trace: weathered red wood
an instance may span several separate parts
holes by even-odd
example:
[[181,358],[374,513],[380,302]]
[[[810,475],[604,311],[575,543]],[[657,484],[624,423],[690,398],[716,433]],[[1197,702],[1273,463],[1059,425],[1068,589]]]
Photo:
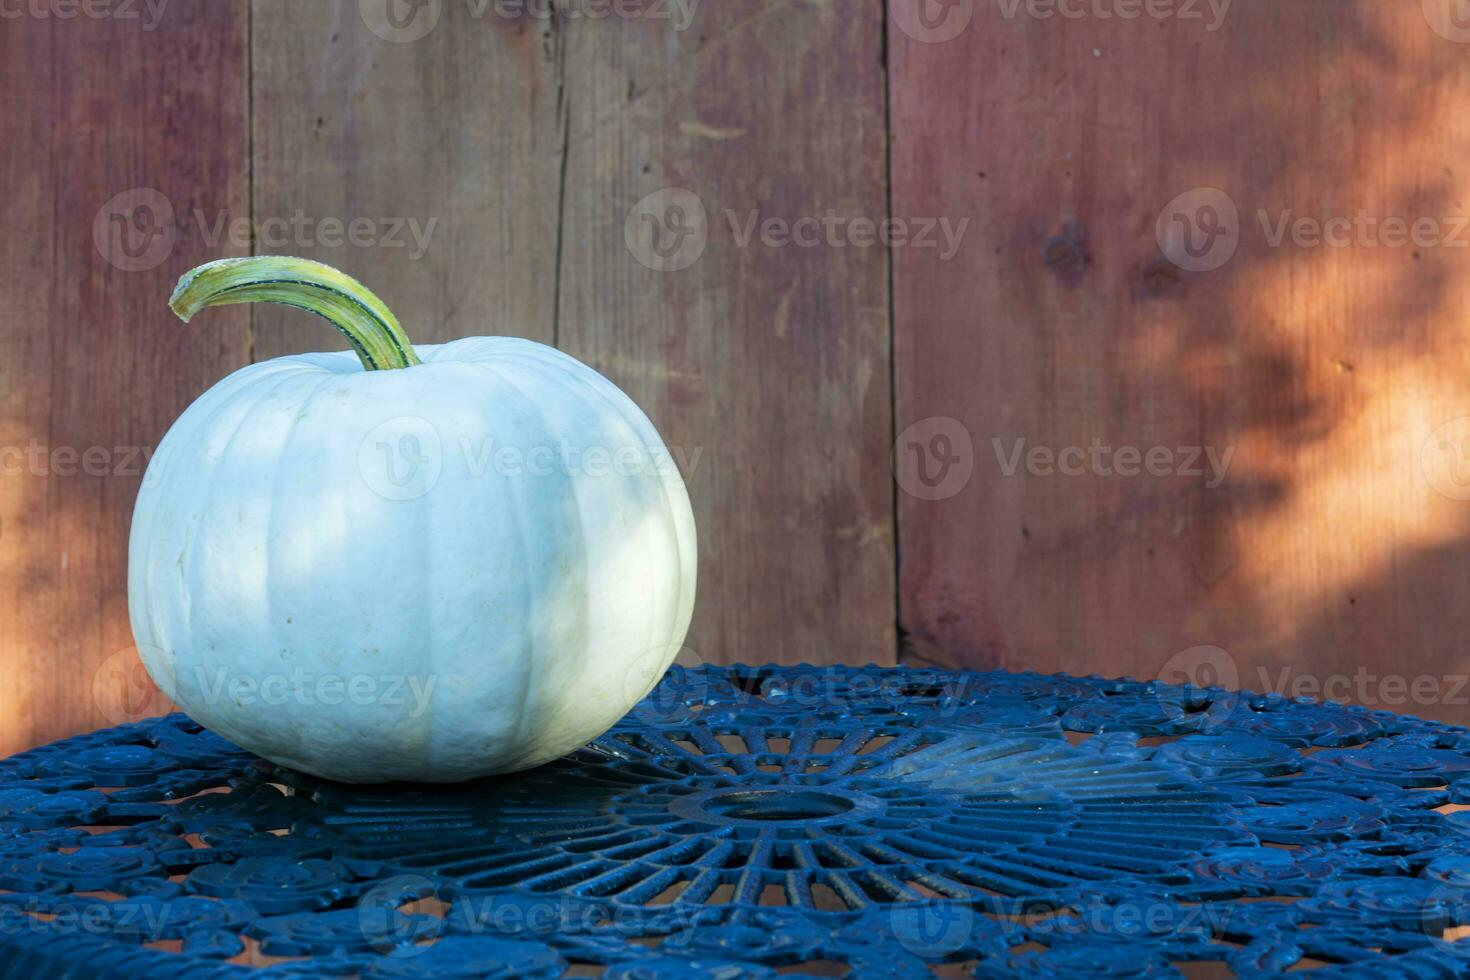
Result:
[[[1366,673],[1346,694],[1389,708],[1464,720],[1464,637],[1470,629],[1470,503],[1458,499],[1450,463],[1463,448],[1470,402],[1467,152],[1470,148],[1470,35],[1427,17],[1423,3],[1239,0],[1230,5],[1174,4],[1171,18],[1100,16],[1139,4],[1070,4],[1082,17],[1032,16],[1059,6],[962,1],[905,30],[913,5],[895,0],[891,27],[894,214],[971,219],[961,250],[950,262],[925,249],[895,250],[895,334],[898,428],[939,415],[968,430],[969,484],[940,501],[900,493],[901,618],[914,660],[1148,676],[1205,661],[1245,686],[1314,694],[1313,685]],[[1106,475],[1086,462],[1080,476],[1046,475],[1046,465],[1005,472],[1018,441],[1058,453],[1069,447],[1204,447],[1233,455],[1217,487],[1207,464],[1202,475],[1137,476]],[[1155,225],[1176,196],[1202,187],[1223,189],[1239,210],[1239,249],[1214,271],[1184,270],[1163,259]],[[1367,215],[1433,220],[1459,247],[1272,245],[1272,231],[1289,209],[1291,219]],[[1402,701],[1381,676],[1432,677],[1438,693]],[[899,443],[928,453],[936,422]],[[1200,219],[1200,193],[1178,210]]]
[[[394,2],[256,0],[252,8],[253,170],[258,252],[303,255],[338,267],[364,281],[396,311],[415,343],[436,343],[465,336],[508,334],[554,343],[558,201],[564,136],[563,97],[549,23],[498,16],[496,4],[438,3],[415,7]],[[255,359],[343,346],[331,329],[289,309],[265,306],[254,309]],[[384,11],[396,11],[396,22],[383,19]]]
[[[652,18],[570,22],[562,39],[569,106],[569,150],[563,220],[558,337],[562,347],[607,373],[648,410],[670,445],[681,450],[699,531],[699,592],[686,660],[893,664],[896,655],[892,488],[886,456],[891,439],[887,260],[876,239],[849,239],[853,221],[875,223],[887,215],[882,8],[877,2],[841,4],[700,4],[688,27]],[[669,261],[653,248],[655,229]]]
[[231,309],[205,326],[185,329],[165,306],[175,278],[207,255],[195,213],[248,215],[245,5],[229,3],[141,4],[16,5],[0,24],[0,188],[0,269],[0,465],[0,617],[6,625],[0,643],[0,754],[159,710],[132,645],[126,610],[126,548],[130,516],[145,459],[179,412],[209,385],[248,360],[248,316]]

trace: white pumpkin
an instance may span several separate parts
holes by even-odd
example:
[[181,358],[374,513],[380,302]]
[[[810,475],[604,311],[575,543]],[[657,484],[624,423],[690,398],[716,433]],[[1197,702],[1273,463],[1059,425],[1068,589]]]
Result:
[[129,548],[129,610],[142,661],[162,691],[198,723],[276,763],[347,782],[454,781],[532,767],[566,754],[607,730],[657,682],[683,642],[693,609],[696,531],[684,483],[652,423],[616,385],[567,354],[523,339],[478,337],[414,349],[386,308],[361,285],[329,267],[299,259],[262,257],[213,263],[184,276],[171,304],[184,320],[204,306],[253,301],[285,302],[323,314],[351,338],[355,351],[281,357],[241,368],[206,392],[174,423],[151,460],[136,504]]

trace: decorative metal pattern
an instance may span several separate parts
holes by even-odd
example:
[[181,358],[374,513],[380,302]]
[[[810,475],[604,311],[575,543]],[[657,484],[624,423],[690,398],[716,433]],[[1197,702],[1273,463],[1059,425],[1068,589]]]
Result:
[[1470,973],[1470,868],[1470,786],[1470,731],[1391,714],[1209,689],[1087,678],[870,668],[677,668],[613,731],[569,757],[532,772],[460,786],[347,787],[266,765],[178,715],[65,740],[0,762],[0,976],[120,977],[264,976],[622,978],[1177,976],[1202,964],[1215,975],[1266,976],[1313,965],[1320,976],[1453,977]]

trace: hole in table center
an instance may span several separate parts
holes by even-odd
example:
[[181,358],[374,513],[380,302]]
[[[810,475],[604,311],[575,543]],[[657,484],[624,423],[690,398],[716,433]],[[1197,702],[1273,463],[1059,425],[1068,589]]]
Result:
[[711,797],[704,802],[703,809],[711,815],[738,819],[766,821],[792,821],[835,816],[854,810],[854,802],[841,796],[818,791],[783,789],[759,789],[755,790],[737,790]]

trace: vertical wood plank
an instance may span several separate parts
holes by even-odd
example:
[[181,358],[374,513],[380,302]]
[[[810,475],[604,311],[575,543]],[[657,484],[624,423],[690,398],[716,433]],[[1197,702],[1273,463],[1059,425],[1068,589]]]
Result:
[[[887,261],[883,247],[848,237],[853,220],[877,222],[887,214],[882,6],[863,4],[701,4],[685,26],[654,16],[560,23],[570,128],[558,334],[560,346],[609,375],[647,409],[670,445],[681,451],[699,530],[699,595],[688,645],[693,657],[713,662],[894,662],[896,648],[891,476],[888,463],[891,427]],[[770,220],[804,225],[804,244],[759,231]]]
[[[914,659],[1150,677],[1197,663],[1244,687],[1315,695],[1336,677],[1343,697],[1435,717],[1465,719],[1463,637],[1470,628],[1470,510],[1456,469],[1470,426],[1470,323],[1466,323],[1470,124],[1470,43],[1414,3],[1237,0],[1217,22],[1218,5],[1195,4],[1203,19],[1030,16],[1028,3],[950,5],[969,24],[942,40],[934,21],[901,23],[914,5],[893,0],[894,211],[973,218],[965,248],[949,263],[914,249],[895,253],[895,345],[899,429],[920,425],[898,448],[940,462],[925,439],[953,419],[970,437],[968,485],[939,499],[900,495],[901,617]],[[1031,449],[1201,447],[1234,454],[1223,480],[1181,473],[1178,454],[1161,476],[1124,476],[1073,454],[1074,477],[1011,458],[1020,440]],[[1155,224],[1178,195],[1195,192],[1172,210],[1198,223],[1206,187],[1223,191],[1238,210],[1236,251],[1216,269],[1183,269],[1164,259]],[[1280,220],[1357,216],[1428,220],[1459,245],[1367,244],[1352,230],[1346,247],[1271,241]],[[1403,699],[1382,677],[1433,677],[1435,692]]]
[[175,278],[205,255],[194,212],[248,214],[246,134],[246,16],[238,4],[155,5],[30,5],[0,26],[0,84],[6,100],[0,115],[0,221],[7,231],[0,243],[0,466],[0,621],[0,672],[7,678],[0,702],[0,754],[157,710],[132,647],[126,609],[127,534],[144,460],[180,411],[220,376],[247,362],[247,317],[230,311],[203,329],[183,329],[165,306]]
[[[508,333],[552,344],[556,290],[557,208],[564,136],[561,89],[550,23],[496,15],[496,5],[438,1],[416,7],[391,0],[342,0],[305,4],[287,0],[253,0],[254,196],[259,254],[298,254],[337,266],[364,281],[393,308],[416,343],[439,342],[465,336]],[[346,347],[330,329],[292,310],[255,307],[255,358]]]

